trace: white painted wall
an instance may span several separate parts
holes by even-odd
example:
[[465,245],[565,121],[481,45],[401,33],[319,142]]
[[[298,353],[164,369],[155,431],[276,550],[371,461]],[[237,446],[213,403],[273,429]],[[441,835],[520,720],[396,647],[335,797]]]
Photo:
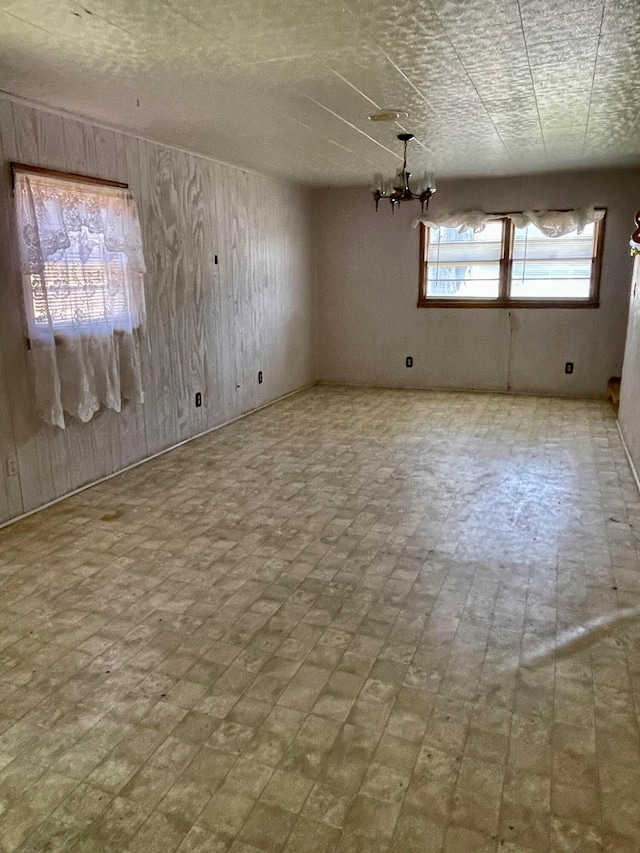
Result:
[[[0,523],[259,406],[315,380],[315,300],[313,288],[309,191],[293,184],[250,173],[130,136],[0,98],[0,439]],[[144,406],[127,405],[122,413],[100,411],[88,425],[70,419],[66,431],[42,424],[35,417],[29,358],[24,336],[9,164],[12,160],[128,182],[139,206],[148,272],[145,285],[148,317],[148,348],[143,348]],[[7,460],[17,459],[18,474],[8,477]],[[195,391],[202,392],[203,407],[194,408]],[[258,385],[258,369],[264,371],[264,384]]]
[[[589,203],[608,208],[605,234],[600,309],[418,309],[419,233],[410,227],[419,205],[403,205],[393,216],[388,203],[382,201],[377,215],[369,192],[363,188],[319,191],[314,198],[319,309],[319,375],[323,381],[419,388],[461,388],[576,395],[603,395],[608,378],[621,372],[631,272],[628,244],[630,229],[640,196],[640,170],[597,171],[442,183],[432,203],[432,211],[478,208],[490,211],[578,207]],[[566,361],[575,362],[573,376],[563,373]],[[414,368],[404,367],[407,354],[414,358]]]
[[[627,335],[620,393],[619,425],[637,474],[640,474],[640,256],[636,256],[634,264]],[[640,194],[637,201],[640,208]]]

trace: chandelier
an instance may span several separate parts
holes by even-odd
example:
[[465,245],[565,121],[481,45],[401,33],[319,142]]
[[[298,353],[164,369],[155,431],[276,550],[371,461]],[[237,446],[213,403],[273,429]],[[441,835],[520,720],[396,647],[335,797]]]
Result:
[[372,190],[377,212],[380,199],[387,198],[390,202],[394,213],[396,205],[405,200],[420,200],[422,212],[428,209],[429,200],[436,191],[435,180],[432,174],[424,172],[417,182],[414,192],[411,188],[409,182],[411,174],[407,167],[407,143],[414,138],[413,134],[407,133],[400,133],[397,137],[404,145],[404,156],[402,169],[398,170],[394,178],[384,179],[381,173],[375,174]]

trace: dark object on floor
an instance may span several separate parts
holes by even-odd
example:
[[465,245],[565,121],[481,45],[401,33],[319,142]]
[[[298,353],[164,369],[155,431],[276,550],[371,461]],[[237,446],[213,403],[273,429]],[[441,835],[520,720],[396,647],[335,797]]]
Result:
[[611,377],[608,381],[608,395],[617,416],[619,407],[620,391],[621,377]]

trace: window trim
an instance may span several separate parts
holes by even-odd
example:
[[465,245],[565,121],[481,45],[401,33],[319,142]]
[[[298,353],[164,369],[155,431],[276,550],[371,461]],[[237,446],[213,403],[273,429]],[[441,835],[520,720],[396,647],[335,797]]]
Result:
[[419,281],[418,308],[498,308],[507,309],[520,308],[533,309],[548,308],[572,309],[581,308],[599,308],[601,268],[607,208],[595,208],[605,214],[602,219],[595,222],[594,249],[591,266],[590,294],[587,299],[566,298],[553,300],[547,298],[531,299],[518,299],[510,297],[508,293],[513,263],[512,250],[515,227],[508,213],[498,213],[503,224],[502,251],[500,262],[499,295],[497,299],[483,298],[479,299],[431,298],[426,297],[427,275],[427,261],[429,245],[429,227],[420,222]]

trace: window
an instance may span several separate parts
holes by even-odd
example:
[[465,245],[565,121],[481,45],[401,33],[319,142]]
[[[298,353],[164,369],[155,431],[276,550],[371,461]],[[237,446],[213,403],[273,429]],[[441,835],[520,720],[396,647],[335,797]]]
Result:
[[142,276],[144,269],[138,220],[135,205],[126,186],[28,167],[14,166],[14,178],[22,257],[26,315],[29,337],[33,340],[52,333],[69,337],[91,334],[106,335],[120,331],[131,331],[141,324],[144,310]]
[[513,241],[510,295],[512,299],[575,299],[588,300],[591,293],[592,269],[595,251],[595,223],[589,223],[580,235],[575,233],[553,238],[543,235],[533,224],[514,229]]
[[604,219],[587,224],[581,234],[575,232],[556,237],[545,236],[532,222],[517,228],[510,216],[488,221],[482,231],[465,230],[461,233],[457,227],[431,227],[421,224],[420,307],[597,307],[602,237]]
[[503,256],[503,221],[488,222],[483,231],[476,234],[470,230],[459,233],[458,229],[444,227],[430,230],[426,267],[426,294],[428,298],[447,299],[497,299],[500,294],[501,260]]
[[34,166],[12,164],[18,242],[20,253],[25,315],[34,379],[35,404],[42,418],[50,424],[65,428],[65,413],[87,422],[100,407],[120,411],[125,400],[142,401],[139,339],[145,319],[144,278],[145,269],[140,228],[135,203],[126,184],[116,184],[96,178],[61,173]]

